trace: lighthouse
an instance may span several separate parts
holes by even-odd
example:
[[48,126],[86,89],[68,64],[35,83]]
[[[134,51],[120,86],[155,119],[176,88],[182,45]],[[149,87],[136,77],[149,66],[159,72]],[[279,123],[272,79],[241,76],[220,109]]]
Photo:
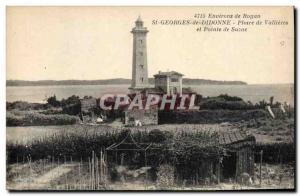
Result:
[[140,92],[140,91],[148,87],[148,75],[147,54],[147,48],[146,37],[148,32],[149,32],[145,26],[144,28],[143,22],[140,16],[139,16],[137,20],[135,22],[135,27],[133,28],[131,32],[133,35],[133,48],[132,69],[132,77],[131,86],[129,89],[134,93]]

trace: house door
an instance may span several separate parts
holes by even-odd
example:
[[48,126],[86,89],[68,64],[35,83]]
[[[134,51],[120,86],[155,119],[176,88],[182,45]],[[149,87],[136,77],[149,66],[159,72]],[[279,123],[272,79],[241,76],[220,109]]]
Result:
[[229,181],[230,178],[233,182],[235,180],[236,176],[236,159],[237,157],[235,152],[232,152],[228,154],[228,156],[223,157],[223,160],[221,164],[222,170],[222,181]]

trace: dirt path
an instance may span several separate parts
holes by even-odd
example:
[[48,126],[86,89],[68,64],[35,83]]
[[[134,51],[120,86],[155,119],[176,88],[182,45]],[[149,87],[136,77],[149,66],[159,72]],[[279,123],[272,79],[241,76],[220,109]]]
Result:
[[13,188],[13,190],[26,190],[31,189],[29,190],[40,189],[38,190],[48,189],[50,182],[55,180],[71,171],[72,169],[75,165],[73,164],[64,164],[66,165],[61,165],[54,168],[40,176],[34,179],[30,179],[26,182],[21,182],[17,184]]

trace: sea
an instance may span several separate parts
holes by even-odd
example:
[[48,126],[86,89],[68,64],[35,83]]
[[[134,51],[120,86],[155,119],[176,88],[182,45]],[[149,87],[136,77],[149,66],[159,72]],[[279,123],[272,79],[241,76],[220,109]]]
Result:
[[[128,89],[129,85],[60,85],[56,86],[6,86],[6,102],[20,101],[24,101],[36,103],[42,103],[46,102],[47,98],[54,95],[60,100],[64,98],[67,98],[73,95],[77,95],[81,98],[87,95],[98,98],[105,94],[124,94],[129,93]],[[190,86],[193,90],[205,97],[210,96],[217,96],[221,94],[227,94],[231,96],[237,96],[242,98],[246,101],[250,101],[253,103],[257,103],[262,100],[269,101],[270,97],[273,96],[275,102],[278,101],[282,103],[286,102],[292,106],[294,105],[294,84],[251,84],[249,85],[194,85]]]

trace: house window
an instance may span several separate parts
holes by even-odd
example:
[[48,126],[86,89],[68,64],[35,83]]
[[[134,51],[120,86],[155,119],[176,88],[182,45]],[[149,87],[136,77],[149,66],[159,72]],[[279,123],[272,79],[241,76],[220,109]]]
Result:
[[171,82],[178,82],[178,78],[171,78]]

